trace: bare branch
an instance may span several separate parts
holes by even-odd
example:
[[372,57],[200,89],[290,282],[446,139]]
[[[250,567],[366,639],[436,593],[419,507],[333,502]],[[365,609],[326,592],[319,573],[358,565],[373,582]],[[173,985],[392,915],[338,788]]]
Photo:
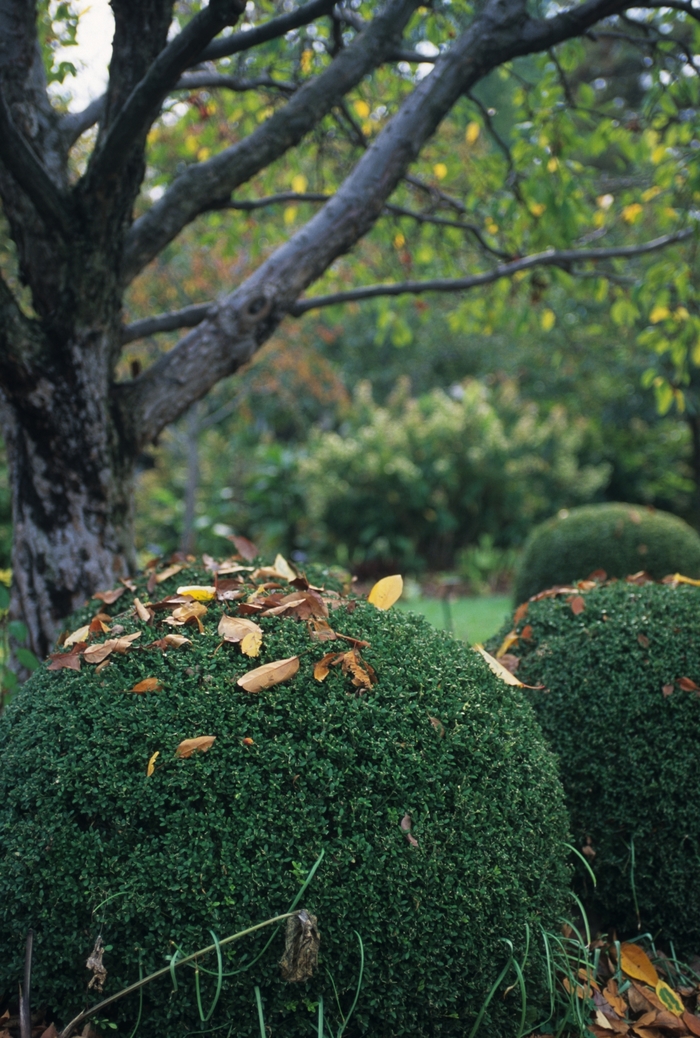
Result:
[[51,180],[47,171],[22,133],[18,130],[13,121],[4,97],[0,94],[0,159],[14,179],[17,184],[31,201],[37,212],[47,226],[60,232],[65,239],[69,233],[69,211],[67,199]]
[[200,214],[228,197],[238,187],[302,140],[339,101],[350,90],[368,73],[384,61],[420,0],[390,0],[362,34],[341,51],[325,71],[299,88],[284,108],[278,110],[249,136],[208,160],[189,167],[174,181],[163,197],[135,222],[127,238],[124,278],[128,282],[190,222]]
[[103,95],[93,101],[81,112],[68,114],[63,117],[59,125],[59,131],[63,140],[65,149],[69,149],[83,133],[97,123],[102,116],[105,107],[106,97]]
[[290,316],[299,316],[313,309],[371,298],[409,294],[417,295],[427,292],[447,292],[464,291],[489,284],[520,272],[543,266],[555,266],[572,273],[568,268],[573,264],[617,258],[631,258],[657,251],[688,238],[694,233],[691,229],[656,238],[637,246],[610,248],[570,250],[551,250],[521,258],[499,266],[490,271],[462,278],[443,278],[366,286],[321,296],[300,300],[289,309]]
[[138,320],[122,328],[121,339],[122,344],[126,344],[132,341],[156,334],[184,328],[194,327],[203,321],[212,311],[215,304],[211,303],[195,304],[177,311],[170,312]]
[[389,202],[385,207],[385,211],[396,215],[410,218],[418,222],[453,228],[469,232],[475,237],[482,250],[500,258],[508,259],[512,258],[512,254],[490,246],[484,238],[480,228],[471,222],[452,220],[427,213],[417,212],[394,204]]
[[236,33],[210,43],[198,58],[198,62],[215,60],[254,48],[261,44],[280,37],[293,30],[299,28],[332,11],[336,0],[313,0],[294,11],[243,32]]
[[126,162],[132,144],[144,134],[158,113],[163,100],[178,81],[182,73],[201,53],[210,40],[227,25],[236,22],[245,8],[243,0],[211,0],[208,6],[198,12],[178,35],[164,48],[150,66],[142,80],[135,86],[93,154],[86,176],[89,183],[99,183],[108,173],[111,177]]
[[295,93],[299,85],[293,82],[276,80],[270,76],[261,76],[251,79],[242,79],[211,72],[195,72],[183,75],[173,88],[173,91],[204,89],[217,89],[222,88],[237,92],[242,92],[264,88],[275,89],[287,94]]
[[242,200],[230,199],[215,204],[210,208],[217,210],[253,211],[258,209],[280,204],[304,202],[327,202],[332,196],[327,194],[312,192],[301,193],[290,191],[250,200]]

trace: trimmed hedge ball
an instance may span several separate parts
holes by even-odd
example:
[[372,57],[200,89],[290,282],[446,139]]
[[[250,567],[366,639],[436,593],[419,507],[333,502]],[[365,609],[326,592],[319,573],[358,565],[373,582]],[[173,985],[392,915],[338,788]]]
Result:
[[[257,658],[217,634],[222,614],[240,618],[240,601],[208,601],[187,626],[169,626],[175,605],[157,610],[151,623],[137,618],[130,591],[111,607],[110,631],[92,634],[79,670],[42,668],[27,682],[0,721],[0,992],[16,993],[28,927],[35,929],[34,1002],[49,1006],[64,1023],[86,1003],[87,958],[98,935],[105,941],[106,995],[165,965],[177,948],[185,954],[288,910],[315,861],[324,856],[299,906],[317,917],[321,938],[319,967],[306,983],[288,983],[279,975],[285,932],[268,930],[222,950],[224,976],[219,1001],[209,1023],[199,1021],[193,970],[183,966],[175,993],[169,975],[145,987],[139,1035],[160,1038],[232,1024],[237,1036],[259,1035],[255,988],[259,986],[266,1024],[285,1038],[310,1035],[322,994],[329,1033],[335,1034],[356,993],[363,940],[365,963],[359,1000],[347,1034],[461,1036],[468,1032],[508,957],[507,938],[522,960],[528,926],[531,938],[525,972],[535,1013],[544,994],[541,926],[555,928],[567,902],[567,820],[556,766],[525,698],[493,676],[481,657],[413,615],[339,598],[326,621],[349,640],[313,640],[328,633],[322,622],[278,615],[250,617],[264,632]],[[297,656],[300,667],[287,680],[257,692],[243,689],[237,680],[255,668]],[[518,994],[492,1000],[484,1025],[490,1035],[514,1036],[520,1016]],[[103,1013],[128,1036],[138,1015],[138,998],[134,994]],[[212,574],[188,568],[159,586],[152,600],[182,585],[210,585]],[[217,989],[216,955],[207,955],[199,975],[204,1015]],[[350,654],[327,664],[325,681],[314,676],[314,668],[328,652]],[[98,665],[106,639],[141,637],[114,650]],[[210,737],[187,757],[176,754],[183,741]],[[160,641],[172,634],[192,641],[178,646]],[[150,598],[138,581],[140,602]]]
[[514,628],[520,637],[507,651],[520,659],[515,673],[525,684],[546,686],[528,693],[548,741],[558,755],[576,844],[590,859],[598,881],[594,897],[604,924],[630,936],[641,929],[675,942],[676,949],[696,954],[700,942],[700,589],[690,586],[617,582],[573,595],[559,595],[530,603]]
[[700,535],[681,519],[668,513],[628,504],[596,504],[563,511],[536,527],[526,542],[516,578],[515,602],[522,602],[543,589],[586,578],[600,568],[610,577],[622,577],[644,570],[655,580],[676,572],[693,577],[700,576]]

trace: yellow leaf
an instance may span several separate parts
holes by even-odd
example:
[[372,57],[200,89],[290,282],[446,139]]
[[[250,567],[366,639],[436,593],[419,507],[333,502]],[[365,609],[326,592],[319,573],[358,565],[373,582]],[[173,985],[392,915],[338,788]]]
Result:
[[492,672],[507,684],[515,686],[522,687],[523,683],[496,659],[487,652],[481,644],[477,643],[472,648],[482,655]]
[[172,619],[184,623],[193,618],[199,618],[207,613],[207,608],[200,602],[194,601],[190,603],[176,607],[172,613]]
[[467,126],[465,134],[465,139],[468,144],[474,144],[480,135],[480,125],[477,123],[472,121]]
[[550,331],[554,326],[556,322],[556,314],[550,309],[545,309],[541,316],[541,326],[544,331]]
[[88,624],[72,632],[66,639],[63,644],[65,648],[87,639],[89,633],[90,625]]
[[188,596],[195,600],[204,602],[213,600],[216,596],[216,589],[214,586],[188,585],[177,588],[177,595]]
[[240,645],[242,653],[249,657],[258,657],[262,643],[262,633],[252,632],[245,635],[241,641]]
[[159,755],[160,751],[156,751],[149,759],[147,769],[147,777],[150,777],[154,773],[155,763]]
[[496,658],[498,659],[507,653],[510,647],[517,643],[519,639],[518,634],[514,631],[512,631],[506,635],[496,654]]
[[297,574],[281,554],[277,554],[273,566],[274,570],[281,576],[288,581],[296,580]]
[[673,583],[677,583],[686,584],[694,586],[700,587],[700,580],[698,580],[684,576],[679,573],[673,574],[672,581]]
[[650,201],[661,193],[662,189],[658,185],[654,185],[648,189],[643,192],[641,197],[644,202]]
[[313,55],[313,51],[307,49],[302,52],[301,57],[301,66],[302,72],[306,74],[310,71],[312,63]]
[[298,210],[296,206],[286,206],[283,215],[284,223],[289,226],[295,222]]
[[174,564],[164,570],[155,576],[156,583],[160,584],[161,583],[180,572],[185,567],[181,564]]
[[655,988],[659,981],[657,971],[642,948],[635,944],[623,943],[621,947],[621,968],[629,977],[639,980]]
[[295,193],[304,194],[308,185],[307,178],[302,174],[297,174],[292,178],[291,185],[292,189]]
[[438,163],[433,167],[433,171],[436,177],[440,180],[444,179],[447,175],[448,171],[447,166],[443,163]]
[[404,235],[400,232],[398,232],[393,239],[393,243],[395,248],[400,249],[405,245],[406,240]]
[[381,579],[373,586],[368,596],[368,602],[372,604],[377,608],[383,611],[388,610],[401,596],[403,589],[403,580],[401,575],[393,575]]
[[658,323],[670,316],[670,311],[668,307],[660,305],[655,305],[651,311],[649,319],[652,324]]
[[643,206],[638,203],[633,203],[622,208],[622,219],[629,224],[633,224],[637,222],[643,213]]
[[212,745],[217,736],[202,736],[196,738],[184,740],[176,747],[175,756],[182,758],[190,758],[194,752],[206,752]]
[[542,203],[530,203],[529,208],[530,212],[536,217],[540,216],[544,213],[546,209],[546,205]]
[[266,664],[251,671],[239,678],[237,682],[238,686],[251,693],[257,693],[287,680],[295,675],[299,669],[299,656],[295,656]]
[[262,640],[263,631],[261,627],[253,621],[245,618],[235,617],[224,614],[221,618],[217,629],[220,637],[229,642],[234,643],[242,642],[246,636],[253,634],[257,636]]
[[665,982],[660,978],[655,988],[657,996],[660,1000],[669,1011],[676,1016],[681,1017],[685,1011],[685,1007],[682,1001],[675,991]]
[[548,160],[547,166],[548,172],[555,172],[559,167],[559,162],[557,158],[553,157]]
[[361,119],[367,119],[370,113],[370,108],[366,101],[362,100],[355,101],[353,106],[356,113]]
[[163,687],[160,681],[156,677],[151,677],[142,680],[133,686],[130,691],[136,693],[142,693],[162,690]]

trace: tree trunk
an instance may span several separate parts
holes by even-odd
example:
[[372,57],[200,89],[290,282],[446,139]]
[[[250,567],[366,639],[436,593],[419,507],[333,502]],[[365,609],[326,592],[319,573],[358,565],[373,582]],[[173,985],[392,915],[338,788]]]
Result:
[[64,618],[93,594],[96,588],[112,586],[115,579],[134,570],[133,528],[133,454],[126,450],[110,409],[108,379],[98,371],[101,366],[92,341],[92,349],[70,349],[70,361],[48,366],[22,398],[0,396],[0,421],[7,448],[13,501],[13,584],[11,614],[27,623],[31,649],[41,658],[50,651]]

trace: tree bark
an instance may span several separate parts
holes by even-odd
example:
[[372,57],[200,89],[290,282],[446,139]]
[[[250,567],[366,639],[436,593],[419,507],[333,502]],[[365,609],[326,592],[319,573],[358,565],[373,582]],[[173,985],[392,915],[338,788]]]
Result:
[[76,347],[72,350],[74,365],[48,366],[22,402],[11,401],[7,394],[0,394],[0,420],[7,448],[13,503],[13,593],[11,613],[27,623],[32,648],[40,657],[50,651],[62,620],[101,587],[110,587],[116,578],[134,570],[132,515],[133,456],[124,450],[121,434],[109,409],[108,387],[96,367],[93,356]]

